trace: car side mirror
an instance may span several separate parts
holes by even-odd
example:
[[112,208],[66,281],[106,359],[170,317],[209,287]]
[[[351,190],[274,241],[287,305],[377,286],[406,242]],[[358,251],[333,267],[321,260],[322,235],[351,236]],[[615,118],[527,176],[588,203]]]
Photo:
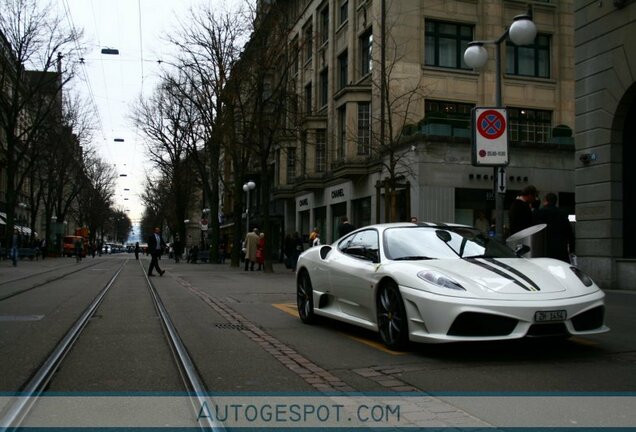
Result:
[[521,257],[530,251],[531,249],[528,245],[524,245],[520,244],[515,248],[515,254],[519,257]]

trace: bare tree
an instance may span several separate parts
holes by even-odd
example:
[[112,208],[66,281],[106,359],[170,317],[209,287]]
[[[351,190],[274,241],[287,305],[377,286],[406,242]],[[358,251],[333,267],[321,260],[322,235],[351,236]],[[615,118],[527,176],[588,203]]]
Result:
[[[285,5],[273,3],[262,9],[259,9],[253,19],[254,26],[250,40],[246,45],[239,62],[235,65],[228,89],[228,115],[234,117],[229,122],[233,127],[231,142],[236,146],[233,154],[234,162],[234,172],[247,174],[252,154],[258,167],[258,190],[261,204],[262,230],[268,235],[272,234],[270,215],[269,199],[273,182],[273,157],[276,146],[289,138],[288,112],[291,95],[289,87],[289,74],[292,63],[296,58],[294,54],[289,52],[288,44],[291,28],[288,11]],[[265,272],[272,272],[272,239],[265,242]],[[236,196],[242,196],[242,182],[237,181],[234,186]],[[235,223],[240,227],[240,215],[240,209],[235,208]],[[233,249],[238,250],[236,242]]]
[[81,218],[85,222],[89,229],[91,242],[97,243],[97,233],[103,230],[108,218],[112,211],[115,186],[117,175],[112,165],[106,163],[93,155],[89,155],[84,158],[84,169],[86,185],[82,190],[78,198]]
[[[15,217],[14,210],[20,198],[19,193],[33,168],[42,142],[43,126],[61,113],[61,94],[63,86],[73,77],[73,62],[63,62],[63,58],[70,57],[71,51],[77,48],[78,35],[71,31],[66,31],[61,17],[54,14],[55,8],[38,0],[3,0],[0,4],[0,32],[4,55],[0,61],[0,126],[3,137],[2,148],[7,167],[6,174],[7,233],[12,233]],[[26,69],[38,71],[34,74]]]
[[[409,126],[415,125],[421,116],[424,99],[428,91],[423,82],[422,74],[417,71],[412,74],[404,73],[404,69],[408,67],[406,57],[414,54],[407,51],[413,50],[413,44],[405,40],[400,41],[394,38],[393,28],[400,24],[394,17],[400,17],[400,2],[391,2],[387,5],[386,0],[380,2],[379,16],[373,18],[374,27],[379,29],[380,39],[375,41],[373,51],[381,54],[373,59],[371,84],[374,93],[379,95],[380,108],[372,118],[375,129],[371,135],[371,152],[383,166],[386,176],[382,182],[385,192],[385,218],[387,222],[398,220],[396,195],[399,183],[407,176],[413,174],[410,154],[404,140]],[[395,19],[391,24],[387,22],[388,15]],[[387,8],[393,8],[395,13],[387,14]]]
[[[157,175],[150,176],[149,183],[164,181],[168,182],[170,194],[164,198],[172,205],[165,217],[173,224],[179,226],[178,233],[185,240],[185,226],[179,222],[187,218],[187,212],[192,201],[196,175],[188,150],[197,145],[199,135],[196,130],[199,123],[198,114],[190,101],[184,98],[169,81],[159,85],[152,96],[147,100],[140,100],[133,109],[132,118],[134,124],[147,139],[147,151],[150,161],[158,171]],[[184,82],[179,77],[173,77],[171,81]]]
[[223,178],[220,174],[221,166],[220,162],[224,131],[221,116],[225,108],[223,93],[233,66],[239,57],[241,40],[245,37],[246,28],[241,7],[237,10],[227,11],[220,11],[208,4],[191,10],[187,20],[180,23],[176,32],[169,37],[169,41],[176,47],[177,56],[170,64],[179,69],[179,81],[175,80],[173,74],[165,74],[164,79],[180,97],[187,99],[197,111],[199,122],[195,129],[200,135],[200,140],[191,140],[188,152],[201,180],[202,194],[201,208],[210,208],[210,218],[211,262],[218,263],[218,245],[220,233],[218,214],[222,210],[219,203],[220,187]]

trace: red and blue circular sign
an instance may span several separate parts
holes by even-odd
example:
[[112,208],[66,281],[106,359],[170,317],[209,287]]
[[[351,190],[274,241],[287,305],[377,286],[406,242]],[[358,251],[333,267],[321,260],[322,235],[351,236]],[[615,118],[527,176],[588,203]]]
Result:
[[506,130],[506,121],[503,115],[499,111],[493,110],[486,110],[477,118],[477,130],[484,138],[492,140],[500,137]]

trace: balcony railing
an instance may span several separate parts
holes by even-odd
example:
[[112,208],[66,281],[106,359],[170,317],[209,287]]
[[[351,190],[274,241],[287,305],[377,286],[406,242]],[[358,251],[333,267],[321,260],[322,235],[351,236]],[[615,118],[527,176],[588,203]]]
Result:
[[[557,126],[539,123],[509,122],[510,141],[512,144],[527,145],[545,145],[574,146],[574,140],[571,129],[568,126],[558,125]],[[402,132],[404,137],[408,137],[416,135],[422,135],[432,137],[443,137],[470,138],[472,133],[470,120],[466,119],[434,118],[424,119],[416,125],[410,124],[405,126]]]

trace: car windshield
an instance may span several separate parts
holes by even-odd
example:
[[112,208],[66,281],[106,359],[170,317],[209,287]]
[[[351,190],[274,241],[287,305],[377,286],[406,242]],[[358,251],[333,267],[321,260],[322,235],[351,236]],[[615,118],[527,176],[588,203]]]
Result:
[[516,258],[514,251],[496,240],[483,235],[476,229],[465,227],[397,227],[384,230],[384,248],[386,256],[390,259],[397,260],[449,259],[454,258]]

